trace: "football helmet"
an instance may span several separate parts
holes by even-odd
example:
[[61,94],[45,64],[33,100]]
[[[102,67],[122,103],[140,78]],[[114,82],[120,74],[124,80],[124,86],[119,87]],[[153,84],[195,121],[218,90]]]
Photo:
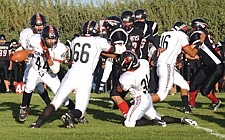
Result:
[[114,30],[118,28],[119,28],[123,27],[121,18],[117,16],[111,16],[107,18],[106,18],[103,24],[103,28],[104,26],[107,31],[109,35],[113,30]]
[[135,18],[135,20],[142,19],[146,19],[147,18],[147,14],[145,10],[141,9],[139,9],[134,12]]
[[47,25],[49,26],[45,26],[42,32],[41,36],[43,40],[44,44],[45,45],[47,46],[45,47],[51,48],[55,45],[57,44],[59,38],[59,34],[57,29],[53,26],[51,25]]
[[197,18],[193,20],[192,20],[190,24],[190,25],[193,29],[194,27],[196,31],[197,30],[204,31],[208,26],[208,25],[203,19]]
[[0,34],[0,44],[2,45],[6,43],[6,38],[4,34]]
[[0,40],[6,40],[6,38],[4,34],[0,34]]
[[121,18],[123,22],[134,22],[134,13],[131,11],[125,11],[121,14]]
[[98,35],[98,26],[97,22],[91,20],[89,21],[88,21],[83,24],[82,33],[84,36],[94,36]]
[[39,28],[35,28],[35,26],[43,26],[41,25],[45,26],[47,22],[46,21],[45,15],[44,17],[42,14],[36,14],[32,16],[30,20],[30,24],[32,29],[33,29],[33,31],[40,34],[42,31],[43,27]]
[[121,15],[121,17],[123,24],[124,29],[129,30],[133,27],[134,19],[134,13],[131,11],[124,11]]
[[187,33],[188,29],[188,28],[184,22],[178,22],[174,23],[171,29],[173,31],[182,31],[186,33]]
[[128,51],[124,51],[120,56],[119,60],[119,64],[120,64],[123,71],[134,70],[138,68],[140,64],[139,64],[137,55],[131,51],[127,50]]

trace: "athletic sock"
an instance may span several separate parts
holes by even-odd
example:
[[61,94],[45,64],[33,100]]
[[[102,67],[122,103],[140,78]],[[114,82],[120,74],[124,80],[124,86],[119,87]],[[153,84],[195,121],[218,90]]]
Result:
[[41,97],[44,101],[46,105],[49,105],[51,101],[51,99],[49,98],[47,90],[45,89],[43,93],[39,95],[41,96]]
[[36,124],[39,126],[41,126],[47,118],[53,114],[55,110],[55,107],[51,104],[49,104],[43,111],[41,115],[40,115],[36,121]]
[[72,109],[70,113],[68,114],[73,118],[78,118],[78,119],[82,116],[82,112],[78,109]]
[[126,101],[122,101],[124,102],[121,102],[118,106],[121,112],[125,115],[128,113],[129,109],[129,107]]
[[154,121],[152,120],[146,120],[140,119],[142,120],[137,120],[135,126],[143,126],[150,125],[154,125]]
[[188,96],[187,95],[183,95],[181,96],[182,102],[183,107],[188,107]]
[[22,103],[21,107],[22,105],[22,107],[26,106],[29,107],[32,95],[32,93],[28,93],[24,92],[23,94]]
[[208,96],[207,94],[207,98],[211,100],[213,104],[214,103],[218,103],[219,100],[218,99],[212,90]]
[[72,110],[76,107],[75,106],[74,102],[70,99],[69,98],[69,103],[66,107],[70,110]]
[[189,102],[190,106],[194,107],[195,105],[195,100],[197,96],[198,90],[194,90],[196,91],[190,92],[190,101]]
[[166,122],[167,124],[176,123],[181,123],[181,119],[179,118],[172,117],[168,116],[162,116],[161,119],[162,120]]

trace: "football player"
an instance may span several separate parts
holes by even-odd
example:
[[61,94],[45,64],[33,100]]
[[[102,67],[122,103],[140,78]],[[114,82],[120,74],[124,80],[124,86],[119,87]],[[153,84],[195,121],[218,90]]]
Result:
[[[150,73],[149,72],[149,64],[147,60],[143,59],[138,59],[137,55],[130,51],[126,51],[121,54],[120,59],[120,64],[124,73],[120,76],[118,85],[117,86],[117,91],[120,93],[124,91],[129,91],[130,94],[133,99],[133,103],[130,108],[126,117],[126,121],[125,119],[124,124],[126,127],[131,127],[149,125],[160,125],[164,127],[165,127],[167,123],[178,123],[192,125],[197,125],[197,122],[187,118],[176,118],[168,116],[166,116],[160,117],[155,110],[152,101],[150,93],[149,95],[148,85]],[[149,119],[144,119],[143,116],[147,117]]]
[[[198,51],[195,47],[195,45],[189,45],[188,38],[187,34],[186,33],[188,29],[186,25],[182,22],[176,22],[172,27],[170,31],[165,32],[161,35],[160,42],[160,47],[167,49],[160,53],[160,54],[157,61],[157,73],[159,77],[159,88],[156,94],[152,94],[152,98],[153,102],[162,101],[166,98],[169,92],[173,85],[174,84],[178,85],[181,89],[181,96],[183,109],[184,113],[189,113],[191,112],[191,108],[189,107],[188,100],[188,96],[189,86],[187,82],[179,72],[177,72],[176,68],[175,68],[178,55],[180,54],[182,49],[191,56],[193,57],[197,55]],[[202,34],[200,40],[202,42],[203,42],[205,38],[205,34]]]
[[71,110],[71,112],[64,115],[60,118],[68,128],[74,128],[75,126],[73,122],[73,118],[81,119],[87,123],[87,120],[84,118],[84,114],[87,108],[90,96],[92,86],[93,78],[93,73],[97,64],[101,52],[103,51],[107,52],[112,51],[110,52],[115,52],[115,48],[109,44],[105,38],[99,37],[97,29],[98,25],[95,21],[90,20],[90,21],[85,22],[82,29],[82,33],[80,37],[76,37],[71,43],[71,46],[73,59],[72,65],[64,77],[60,86],[54,98],[50,104],[44,109],[42,113],[34,123],[30,125],[30,128],[38,128],[42,126],[45,120],[57,110],[72,91],[76,91],[76,102],[75,109]]
[[[212,101],[211,108],[211,110],[216,110],[220,106],[221,102],[216,96],[213,90],[213,87],[214,89],[216,83],[222,78],[223,78],[224,65],[221,57],[216,51],[214,47],[214,44],[210,43],[212,42],[206,29],[207,29],[208,25],[203,19],[198,18],[193,20],[192,20],[190,24],[191,28],[190,40],[190,44],[194,44],[199,46],[198,53],[198,54],[201,58],[202,62],[202,64],[200,67],[193,75],[190,82],[190,104],[193,108],[195,105],[195,99],[197,94],[197,90],[200,86],[200,91],[202,95],[208,98],[208,99]],[[206,36],[204,42],[200,42],[200,34],[201,34],[205,32]]]
[[[20,111],[20,116],[19,116],[21,121],[25,121],[28,115],[26,112],[26,109],[29,103],[31,94],[39,83],[45,83],[51,90],[55,95],[60,85],[60,81],[57,75],[60,69],[60,64],[65,58],[66,50],[66,46],[62,43],[58,41],[59,37],[59,35],[58,31],[54,26],[50,25],[47,26],[45,26],[41,34],[37,34],[31,37],[30,40],[30,46],[33,57],[30,63],[31,66],[28,72],[27,79],[25,85],[25,89],[23,98]],[[72,100],[69,100],[67,97],[63,102],[70,110],[74,108],[75,106]],[[51,101],[48,95],[46,95],[44,100],[46,104],[49,104]],[[40,90],[44,91],[44,87]]]
[[[26,28],[22,30],[20,34],[19,41],[20,48],[16,49],[18,50],[23,49],[23,50],[27,50],[29,51],[33,49],[34,48],[30,48],[30,38],[33,36],[37,35],[39,36],[42,32],[43,29],[46,25],[47,24],[45,16],[37,13],[38,14],[35,14],[31,17],[30,22],[31,27]],[[32,92],[31,94],[27,94],[26,92],[23,94],[22,103],[20,107],[19,119],[22,123],[23,122],[26,120],[26,114],[29,114],[30,108],[29,108],[32,95]],[[39,83],[35,89],[35,93],[36,92],[39,94],[46,104],[50,104],[50,100],[46,97],[48,97],[48,93],[46,89],[42,87],[44,87],[43,83]],[[33,55],[34,54],[30,53],[26,61],[25,60],[26,66],[26,67],[24,71],[23,82],[26,83],[28,72],[31,66],[31,61],[33,57]]]
[[11,70],[12,66],[11,64],[10,66],[10,50],[9,52],[10,48],[10,42],[6,42],[6,38],[4,34],[1,34],[0,37],[0,69],[3,73],[3,76],[5,76],[1,79],[4,79],[5,89],[6,87],[6,93],[11,93],[10,88],[9,74],[9,70]]

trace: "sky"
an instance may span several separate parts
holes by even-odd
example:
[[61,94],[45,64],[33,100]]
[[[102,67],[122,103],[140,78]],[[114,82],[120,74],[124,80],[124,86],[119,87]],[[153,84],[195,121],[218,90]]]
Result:
[[[103,0],[79,0],[83,3],[90,3],[91,1],[96,2],[104,3],[103,2],[105,1]],[[114,3],[116,0],[106,0],[106,1]]]

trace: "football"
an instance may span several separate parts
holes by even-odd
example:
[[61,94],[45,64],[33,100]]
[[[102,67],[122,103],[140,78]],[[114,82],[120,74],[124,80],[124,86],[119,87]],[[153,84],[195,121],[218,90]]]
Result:
[[20,51],[15,52],[12,56],[10,60],[17,62],[20,62],[26,60],[26,59],[28,56],[28,52],[25,50],[18,50]]

